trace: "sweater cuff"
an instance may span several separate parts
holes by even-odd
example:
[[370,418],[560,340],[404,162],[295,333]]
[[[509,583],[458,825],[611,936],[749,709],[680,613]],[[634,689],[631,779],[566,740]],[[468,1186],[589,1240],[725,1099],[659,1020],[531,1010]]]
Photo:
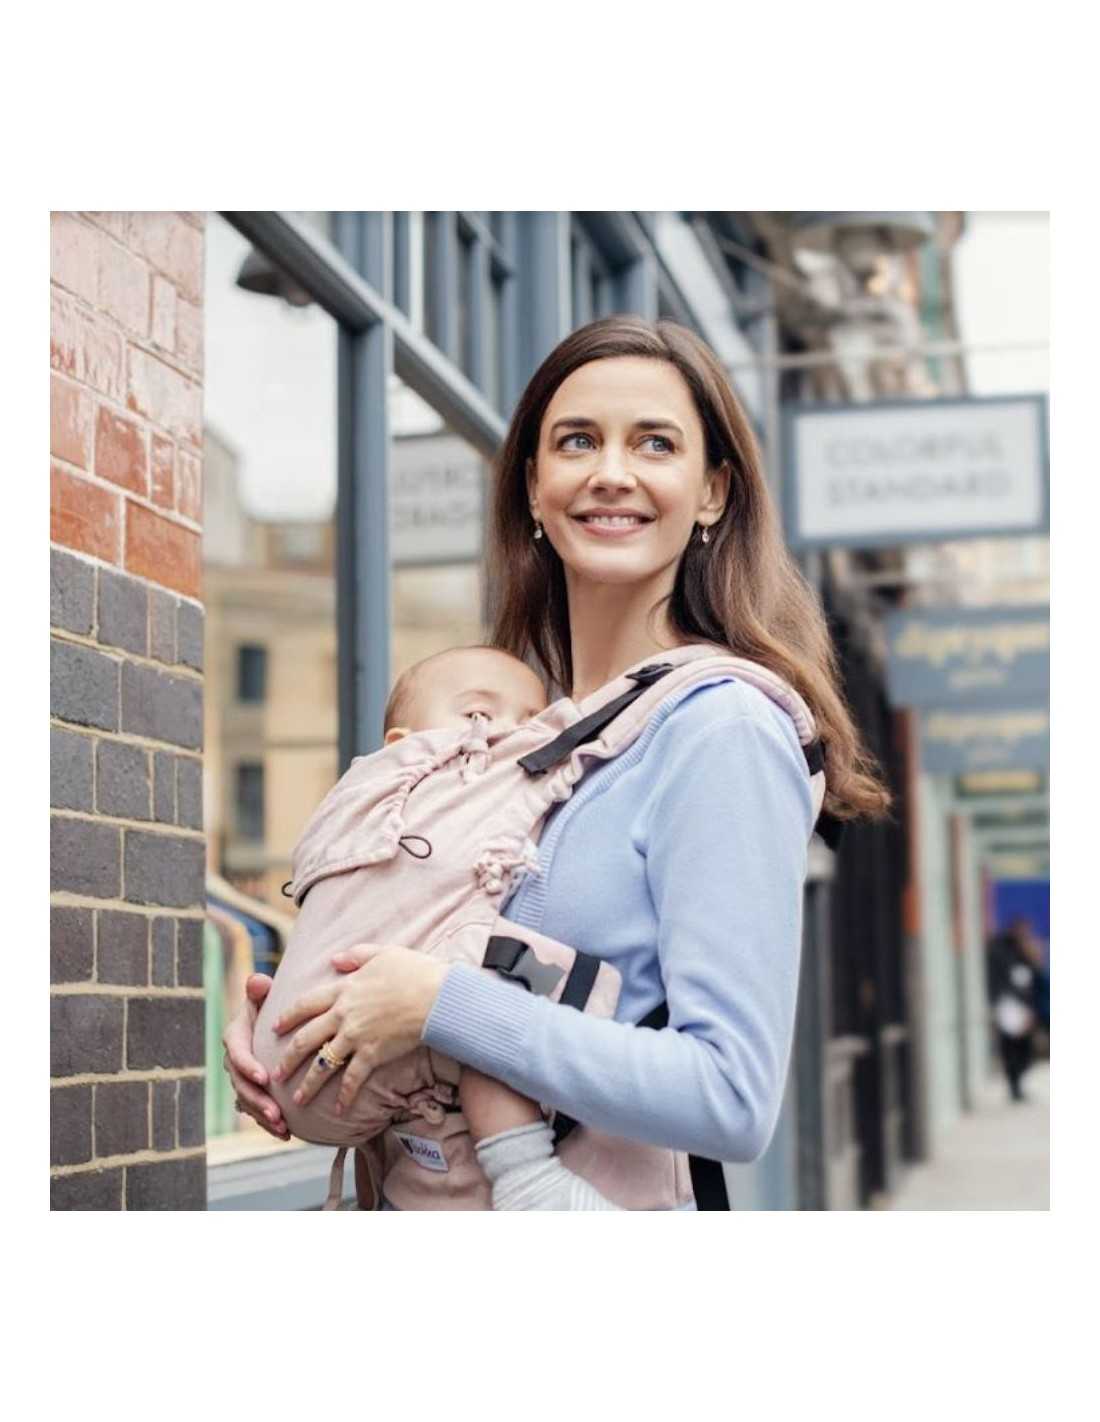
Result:
[[450,967],[425,1024],[421,1038],[428,1046],[499,1080],[519,1072],[525,1059],[524,1044],[528,1039],[536,1007],[536,998],[518,986],[504,982],[482,969],[459,963]]

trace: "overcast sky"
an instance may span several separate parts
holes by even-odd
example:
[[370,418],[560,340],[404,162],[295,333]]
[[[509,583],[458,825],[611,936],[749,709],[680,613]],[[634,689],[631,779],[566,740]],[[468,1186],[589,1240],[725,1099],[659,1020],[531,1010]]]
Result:
[[[1050,244],[1048,213],[972,212],[966,214],[966,229],[954,250],[955,293],[962,340],[974,344],[1048,341],[1050,312]],[[971,394],[985,395],[1047,391],[1049,387],[1049,352],[1045,350],[975,354],[967,357]]]

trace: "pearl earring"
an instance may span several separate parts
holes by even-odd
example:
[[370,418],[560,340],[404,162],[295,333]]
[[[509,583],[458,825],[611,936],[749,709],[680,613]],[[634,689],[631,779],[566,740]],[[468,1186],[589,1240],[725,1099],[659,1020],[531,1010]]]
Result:
[[543,530],[540,522],[536,519],[535,524],[535,531],[533,537],[536,541],[543,538]]
[[709,529],[705,526],[701,526],[701,542],[705,544],[709,543],[710,536]]

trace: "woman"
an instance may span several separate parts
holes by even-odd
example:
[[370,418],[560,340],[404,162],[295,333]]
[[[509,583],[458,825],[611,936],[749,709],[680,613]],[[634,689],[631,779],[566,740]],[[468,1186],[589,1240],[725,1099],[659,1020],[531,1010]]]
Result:
[[[592,771],[544,823],[538,874],[526,876],[503,909],[505,916],[614,963],[624,979],[617,1022],[597,1021],[462,965],[435,964],[403,946],[367,944],[340,959],[345,980],[297,1006],[278,1026],[289,1035],[285,1075],[329,1041],[333,1058],[346,1057],[340,1098],[350,1101],[371,1069],[422,1041],[607,1135],[728,1161],[750,1161],[764,1151],[777,1119],[790,1052],[798,980],[802,892],[812,811],[806,764],[790,721],[761,692],[732,679],[668,699],[627,753]],[[649,655],[688,643],[709,642],[767,666],[787,680],[811,706],[826,753],[827,811],[840,818],[882,813],[888,801],[837,691],[834,657],[820,608],[785,551],[753,433],[715,356],[682,326],[624,316],[597,321],[571,334],[545,359],[518,404],[497,463],[490,568],[498,603],[492,642],[522,656],[530,653],[551,681],[579,702]],[[226,1031],[227,1065],[244,1108],[276,1135],[286,1131],[250,1052],[250,1023],[266,986],[252,979],[247,1006]],[[670,1025],[656,1032],[632,1026],[666,999]],[[302,1086],[307,1098],[326,1078],[314,1068]]]

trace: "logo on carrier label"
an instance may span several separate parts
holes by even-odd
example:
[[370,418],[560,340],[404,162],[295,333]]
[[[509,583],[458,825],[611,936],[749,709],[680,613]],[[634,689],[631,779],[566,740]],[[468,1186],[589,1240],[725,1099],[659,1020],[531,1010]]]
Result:
[[418,1164],[429,1170],[444,1172],[450,1171],[439,1142],[393,1129],[393,1134],[411,1158]]

